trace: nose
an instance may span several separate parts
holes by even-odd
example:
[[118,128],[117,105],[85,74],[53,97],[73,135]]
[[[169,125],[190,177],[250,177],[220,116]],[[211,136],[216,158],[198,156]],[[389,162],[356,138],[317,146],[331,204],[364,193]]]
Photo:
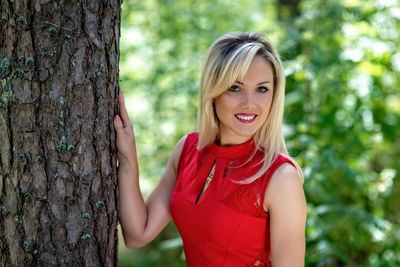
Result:
[[250,107],[254,105],[255,105],[254,96],[251,92],[245,92],[242,97],[241,102],[241,106],[244,107]]

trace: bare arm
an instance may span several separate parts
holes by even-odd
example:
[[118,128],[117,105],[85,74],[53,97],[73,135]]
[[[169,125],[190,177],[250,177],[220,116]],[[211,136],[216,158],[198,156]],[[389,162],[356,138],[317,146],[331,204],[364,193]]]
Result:
[[129,248],[134,248],[141,247],[153,240],[168,223],[171,218],[169,207],[170,199],[176,182],[177,172],[177,167],[186,136],[179,141],[172,153],[162,177],[157,187],[151,194],[145,203],[139,185],[139,174],[135,139],[132,125],[129,118],[125,105],[123,93],[121,92],[119,96],[121,118],[117,115],[114,120],[114,123],[117,134],[117,141],[119,164],[118,178],[119,180],[119,203],[120,221],[126,246]]
[[305,228],[307,208],[303,188],[298,174],[294,166],[289,163],[284,163],[277,169],[272,177],[265,194],[264,204],[265,208],[269,210],[270,216],[271,260],[273,267],[300,267],[304,266],[305,250]]

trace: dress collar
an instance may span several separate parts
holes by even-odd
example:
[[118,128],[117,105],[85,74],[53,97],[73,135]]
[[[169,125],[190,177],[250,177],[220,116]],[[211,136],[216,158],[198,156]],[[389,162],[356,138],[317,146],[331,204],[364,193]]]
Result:
[[220,158],[233,159],[247,155],[250,156],[255,150],[256,146],[254,142],[253,138],[252,138],[247,141],[241,144],[240,144],[233,146],[220,146],[215,143],[215,142],[212,144],[210,149],[212,154]]

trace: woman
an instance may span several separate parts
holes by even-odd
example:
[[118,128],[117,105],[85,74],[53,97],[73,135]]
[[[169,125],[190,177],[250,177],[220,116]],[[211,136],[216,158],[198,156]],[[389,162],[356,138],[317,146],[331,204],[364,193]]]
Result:
[[258,34],[234,32],[226,34],[216,40],[210,48],[203,70],[200,87],[199,132],[186,135],[178,143],[172,153],[159,184],[145,203],[139,187],[137,155],[133,129],[126,110],[122,91],[119,96],[121,116],[116,115],[114,123],[116,131],[119,162],[120,218],[125,242],[128,248],[142,247],[154,239],[173,217],[182,238],[188,266],[284,266],[304,266],[306,205],[302,184],[302,173],[297,163],[288,156],[282,133],[282,124],[285,80],[282,65],[277,53],[268,41]]

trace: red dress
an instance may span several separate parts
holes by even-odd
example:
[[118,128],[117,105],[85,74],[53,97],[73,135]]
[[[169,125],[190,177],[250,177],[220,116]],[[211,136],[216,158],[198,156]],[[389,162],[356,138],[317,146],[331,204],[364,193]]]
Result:
[[[170,204],[170,208],[173,219],[181,235],[188,267],[219,267],[270,266],[270,251],[269,218],[263,207],[264,193],[271,177],[278,166],[290,160],[280,155],[265,174],[250,184],[240,184],[233,182],[249,177],[257,172],[262,165],[263,151],[257,151],[254,155],[255,145],[252,139],[242,144],[230,147],[222,147],[214,144],[197,151],[198,133],[192,133],[187,136],[179,161],[177,183],[173,192]],[[213,179],[200,199],[196,201],[215,162],[215,169]]]

